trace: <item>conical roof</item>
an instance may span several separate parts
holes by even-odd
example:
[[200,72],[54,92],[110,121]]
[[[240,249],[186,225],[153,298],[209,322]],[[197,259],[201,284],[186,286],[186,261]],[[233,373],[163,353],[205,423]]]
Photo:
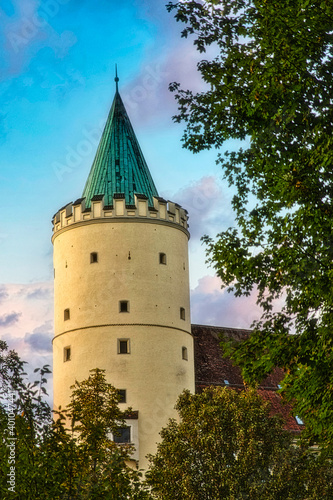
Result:
[[153,206],[153,196],[159,196],[150,173],[122,100],[118,91],[118,84],[116,92],[100,142],[82,195],[86,200],[86,207],[90,206],[92,198],[97,195],[104,195],[104,205],[113,205],[113,198],[115,194],[123,195],[127,205],[134,205],[134,193],[147,196],[149,205]]

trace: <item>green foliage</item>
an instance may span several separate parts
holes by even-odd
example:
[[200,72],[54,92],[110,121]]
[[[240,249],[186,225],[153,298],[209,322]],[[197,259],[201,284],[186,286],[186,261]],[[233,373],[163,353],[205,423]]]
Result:
[[274,366],[282,367],[286,373],[282,391],[285,397],[294,403],[295,412],[306,422],[306,434],[310,442],[318,442],[330,454],[333,450],[333,241],[332,237],[333,153],[332,125],[333,119],[333,2],[323,0],[283,0],[276,2],[265,0],[209,0],[169,3],[168,10],[175,10],[177,20],[184,23],[183,37],[193,36],[197,49],[204,54],[209,46],[217,57],[202,60],[197,67],[210,90],[195,94],[188,90],[181,90],[177,82],[171,85],[179,106],[179,113],[174,120],[186,122],[184,145],[194,152],[220,146],[228,139],[237,140],[241,147],[218,158],[227,179],[236,192],[232,202],[237,225],[218,235],[216,241],[206,235],[208,259],[224,284],[238,296],[256,293],[263,312],[261,320],[254,325],[253,335],[241,344],[225,344],[226,353],[242,368],[245,379],[253,384],[269,373]]
[[126,466],[125,462],[130,460],[130,455],[134,448],[130,445],[118,445],[113,442],[111,434],[116,434],[125,423],[124,419],[125,413],[118,408],[119,392],[111,385],[106,382],[104,370],[94,369],[86,380],[82,382],[76,382],[72,389],[71,403],[67,407],[66,415],[71,424],[76,446],[74,451],[79,454],[80,462],[73,455],[70,465],[76,468],[71,479],[71,499],[74,491],[78,499],[96,499],[104,498],[112,500],[132,498],[146,498],[141,489],[139,480],[140,476],[138,472]]
[[[5,500],[9,499],[28,500],[126,500],[141,500],[149,498],[140,481],[140,473],[124,464],[130,459],[131,446],[115,445],[110,436],[110,432],[116,433],[124,421],[124,413],[119,410],[118,404],[119,398],[117,390],[106,382],[104,372],[97,369],[92,371],[87,380],[74,383],[71,404],[62,412],[58,412],[57,420],[52,419],[52,412],[45,399],[47,378],[44,376],[50,372],[47,366],[34,370],[40,377],[33,384],[27,383],[24,364],[13,350],[8,352],[6,343],[0,341],[0,381],[1,385],[0,404],[0,498]],[[8,481],[12,472],[14,488]]]
[[162,441],[155,456],[150,456],[150,469],[147,474],[147,480],[152,488],[153,498],[167,500],[213,500],[226,499],[273,500],[333,498],[333,470],[330,462],[318,459],[308,450],[297,448],[292,442],[292,436],[283,429],[283,422],[277,416],[270,416],[270,409],[268,403],[263,401],[254,390],[238,392],[225,388],[207,388],[202,394],[192,395],[186,391],[180,397],[177,404],[180,420],[179,424],[173,419],[161,433]]
[[106,382],[104,370],[94,369],[88,379],[82,382],[77,382],[70,388],[72,389],[71,402],[68,406],[68,415],[72,423],[73,430],[78,433],[79,439],[82,443],[86,443],[89,448],[93,449],[105,443],[114,444],[110,437],[110,432],[115,433],[124,423],[124,413],[118,408],[119,396],[118,390]]
[[[43,399],[46,392],[45,386],[47,382],[46,376],[50,371],[48,365],[34,371],[39,374],[39,379],[31,383],[27,383],[24,368],[25,363],[21,361],[16,352],[7,350],[6,342],[0,341],[0,433],[1,437],[0,448],[1,463],[0,480],[0,497],[4,499],[9,498],[25,498],[29,499],[46,498],[38,496],[44,482],[46,474],[41,458],[40,451],[45,437],[49,434],[52,421],[52,413],[50,407]],[[14,492],[7,489],[12,486],[8,481],[8,475],[12,466],[15,470],[15,485],[20,485]]]

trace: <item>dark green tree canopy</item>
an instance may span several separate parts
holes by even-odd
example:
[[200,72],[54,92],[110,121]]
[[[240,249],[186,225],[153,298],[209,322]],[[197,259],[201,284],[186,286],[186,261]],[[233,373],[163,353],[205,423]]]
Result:
[[320,461],[308,451],[299,449],[292,444],[292,436],[283,430],[283,422],[277,417],[270,416],[269,404],[260,398],[255,391],[236,392],[227,388],[207,388],[202,394],[192,395],[185,391],[180,397],[177,404],[180,421],[171,420],[169,424],[161,433],[162,441],[158,446],[157,454],[150,457],[151,468],[147,475],[148,481],[152,488],[153,498],[167,500],[214,500],[225,499],[272,500],[333,498],[333,470],[329,463]]
[[209,260],[224,284],[238,295],[256,294],[263,313],[249,340],[239,345],[226,346],[228,352],[241,367],[246,380],[252,383],[260,379],[276,365],[286,370],[283,390],[286,398],[295,401],[295,411],[306,423],[308,436],[332,451],[333,435],[333,251],[332,225],[333,165],[333,3],[325,0],[283,0],[276,2],[265,0],[210,0],[169,3],[168,8],[184,26],[183,37],[193,36],[197,49],[204,54],[209,46],[217,56],[200,61],[197,68],[210,90],[195,94],[189,90],[182,90],[178,83],[170,84],[180,107],[175,121],[185,121],[184,146],[195,152],[221,146],[226,140],[237,139],[241,147],[218,158],[227,179],[235,191],[233,202],[237,224],[218,235],[216,240],[205,236]]
[[[141,500],[149,498],[149,494],[144,489],[138,471],[125,465],[131,458],[132,446],[117,445],[113,442],[111,432],[115,434],[124,423],[125,414],[118,408],[119,396],[118,391],[110,384],[106,382],[104,371],[98,369],[92,370],[88,378],[74,384],[71,404],[53,421],[51,408],[45,400],[47,381],[46,377],[50,372],[48,365],[34,370],[37,380],[32,383],[28,382],[23,363],[15,351],[9,351],[5,342],[0,341],[0,498],[4,500],[18,499],[33,500],[122,500]],[[9,484],[9,473],[12,480]]]

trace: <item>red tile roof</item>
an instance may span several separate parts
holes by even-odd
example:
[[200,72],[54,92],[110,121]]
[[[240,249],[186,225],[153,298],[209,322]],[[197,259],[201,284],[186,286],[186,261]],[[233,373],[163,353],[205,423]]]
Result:
[[[230,359],[223,357],[223,351],[220,345],[222,336],[240,341],[246,338],[251,334],[251,330],[201,325],[192,325],[192,333],[194,338],[195,372],[196,392],[200,392],[204,388],[210,385],[216,385],[229,386],[233,388],[244,389],[244,384],[239,367],[235,366]],[[295,419],[291,414],[292,407],[288,404],[283,403],[281,397],[277,392],[279,384],[283,377],[283,371],[279,368],[277,368],[259,384],[258,391],[266,401],[270,401],[272,414],[279,414],[285,419],[285,428],[291,431],[297,433],[301,431],[303,426],[298,424]]]

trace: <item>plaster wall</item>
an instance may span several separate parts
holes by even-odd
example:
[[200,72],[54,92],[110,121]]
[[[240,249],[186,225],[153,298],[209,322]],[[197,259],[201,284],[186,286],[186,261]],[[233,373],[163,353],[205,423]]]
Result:
[[[188,257],[188,232],[164,221],[149,222],[136,218],[114,219],[74,224],[54,235],[55,299],[54,378],[54,405],[63,407],[69,402],[70,388],[74,381],[86,379],[90,370],[97,367],[106,370],[107,380],[119,389],[126,389],[127,401],[122,405],[139,411],[137,447],[140,467],[145,468],[147,464],[145,457],[147,453],[154,453],[161,429],[171,417],[176,417],[174,406],[179,394],[186,388],[194,392],[194,372],[193,343],[190,320]],[[129,353],[119,354],[118,339],[129,339]],[[129,301],[129,312],[120,312],[119,301]],[[64,349],[70,347],[71,359],[65,362]],[[160,264],[160,253],[166,254],[166,264]],[[97,253],[97,262],[91,263],[91,253]],[[64,310],[69,308],[70,318],[64,319]],[[180,308],[185,308],[185,320],[181,319]],[[183,347],[187,350],[187,360],[183,358]]]

